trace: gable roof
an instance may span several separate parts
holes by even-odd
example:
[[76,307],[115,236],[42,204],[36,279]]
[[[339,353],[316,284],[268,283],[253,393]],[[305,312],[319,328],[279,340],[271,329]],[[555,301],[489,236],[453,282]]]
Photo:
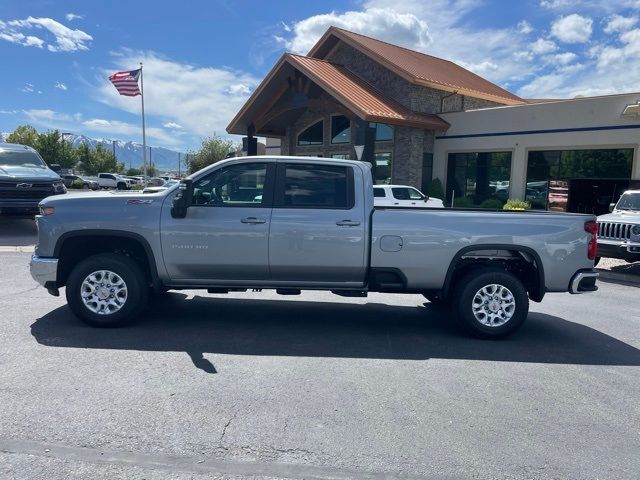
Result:
[[469,96],[493,101],[507,105],[526,104],[525,100],[458,65],[450,61],[415,51],[332,26],[325,33],[308,54],[308,57],[325,58],[339,40],[344,42],[404,78],[411,83],[462,94]]
[[436,115],[414,112],[385,95],[344,67],[320,59],[285,53],[261,83],[227,127],[227,133],[244,134],[252,116],[259,115],[259,109],[255,106],[259,97],[269,96],[278,91],[275,85],[287,66],[292,67],[300,72],[363,120],[398,125],[403,125],[432,130],[448,130],[449,124]]

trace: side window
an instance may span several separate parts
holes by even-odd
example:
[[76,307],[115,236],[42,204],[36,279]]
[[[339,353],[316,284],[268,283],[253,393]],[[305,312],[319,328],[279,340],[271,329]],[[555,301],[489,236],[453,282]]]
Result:
[[386,191],[382,188],[375,188],[373,189],[374,193],[374,197],[377,198],[382,198],[386,197],[385,192]]
[[100,174],[99,173],[98,178],[106,178],[106,175],[104,174]]
[[409,189],[405,188],[392,188],[392,193],[394,198],[398,200],[410,200]]
[[280,167],[278,185],[276,196],[276,206],[286,208],[315,208],[338,209],[351,209],[354,203],[353,196],[353,174],[352,169],[348,167],[328,165],[285,164]]
[[250,164],[238,164],[222,168],[194,182],[193,205],[227,207],[254,207],[269,206],[266,198],[264,189],[267,177],[267,163],[252,163]]

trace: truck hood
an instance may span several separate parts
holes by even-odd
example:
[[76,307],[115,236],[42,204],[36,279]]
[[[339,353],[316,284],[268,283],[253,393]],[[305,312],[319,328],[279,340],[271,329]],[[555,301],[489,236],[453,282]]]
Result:
[[79,205],[83,208],[109,205],[112,207],[132,205],[149,205],[163,202],[166,191],[156,194],[143,194],[139,191],[96,191],[94,192],[75,193],[69,192],[65,195],[61,195],[48,197],[41,202],[42,205],[59,207],[63,207]]
[[615,222],[640,223],[640,211],[616,211],[616,212],[603,215],[597,217],[597,220],[601,222]]
[[0,180],[28,180],[51,181],[60,180],[60,177],[53,171],[47,168],[28,167],[20,166],[0,165]]

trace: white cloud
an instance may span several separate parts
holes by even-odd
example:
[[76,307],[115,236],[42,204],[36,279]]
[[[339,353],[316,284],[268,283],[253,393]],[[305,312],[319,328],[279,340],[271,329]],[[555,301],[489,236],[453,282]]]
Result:
[[27,46],[31,46],[42,47],[46,42],[40,38],[32,36],[26,36],[19,30],[29,30],[34,28],[47,31],[54,37],[54,42],[47,43],[47,50],[54,52],[70,52],[82,50],[88,50],[88,44],[94,37],[81,30],[75,29],[71,29],[51,18],[35,18],[30,16],[26,19],[18,20],[12,20],[5,23],[0,21],[0,38]]
[[163,127],[170,129],[180,129],[184,128],[179,124],[174,122],[168,122],[163,124]]
[[56,82],[55,84],[55,88],[58,89],[65,91],[68,89],[66,85],[64,83],[60,82]]
[[609,34],[628,30],[634,26],[635,26],[638,21],[638,16],[626,17],[616,14],[608,18],[606,24],[604,28],[604,32]]
[[21,89],[22,92],[27,93],[33,93],[34,91],[34,85],[30,83],[25,83],[25,84]]
[[534,31],[534,30],[530,23],[525,20],[522,21],[521,21],[517,24],[517,28],[519,32],[526,35]]
[[72,21],[78,19],[83,19],[84,17],[84,15],[77,14],[73,13],[70,12],[65,15],[65,17],[67,20],[68,21]]
[[[226,68],[200,67],[171,60],[153,52],[123,50],[114,54],[114,62],[110,69],[103,69],[98,85],[95,89],[98,100],[113,107],[135,114],[140,115],[140,102],[138,98],[120,96],[107,79],[108,75],[115,71],[129,69],[140,61],[144,63],[145,114],[149,117],[157,116],[163,118],[165,122],[173,122],[183,127],[185,133],[200,136],[207,136],[216,133],[224,135],[226,126],[247,99],[249,92],[255,88],[259,79],[247,73]],[[242,84],[243,88],[232,88]]]
[[550,53],[556,51],[558,47],[553,41],[541,38],[539,38],[534,42],[530,44],[530,48],[533,53],[539,55]]
[[572,14],[566,16],[560,17],[553,22],[551,28],[551,34],[559,40],[566,43],[584,43],[591,37],[593,20],[591,18],[576,14]]
[[400,13],[390,8],[370,8],[363,11],[350,11],[343,13],[331,12],[327,14],[316,15],[295,23],[293,27],[293,39],[284,42],[286,48],[296,53],[306,54],[330,26],[335,26],[374,37],[378,39],[409,47],[423,49],[432,42],[426,22],[419,19],[416,15],[409,13]]
[[572,62],[577,59],[578,56],[575,53],[571,52],[563,52],[565,53],[560,53],[553,56],[552,58],[554,63],[562,65],[566,65]]
[[48,109],[31,109],[22,111],[29,121],[37,125],[40,125],[49,128],[60,128],[61,124],[65,124],[79,120],[81,118],[81,114],[77,113],[72,115],[72,114],[63,113]]
[[540,2],[540,6],[544,8],[553,9],[563,8],[569,6],[571,6],[573,2],[570,0],[541,0]]

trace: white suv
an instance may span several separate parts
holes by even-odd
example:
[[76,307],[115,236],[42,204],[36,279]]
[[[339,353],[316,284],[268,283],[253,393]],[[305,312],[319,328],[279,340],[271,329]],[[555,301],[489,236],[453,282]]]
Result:
[[428,197],[414,187],[403,185],[374,185],[374,202],[375,206],[421,207],[440,208],[444,208],[443,201],[437,198]]

